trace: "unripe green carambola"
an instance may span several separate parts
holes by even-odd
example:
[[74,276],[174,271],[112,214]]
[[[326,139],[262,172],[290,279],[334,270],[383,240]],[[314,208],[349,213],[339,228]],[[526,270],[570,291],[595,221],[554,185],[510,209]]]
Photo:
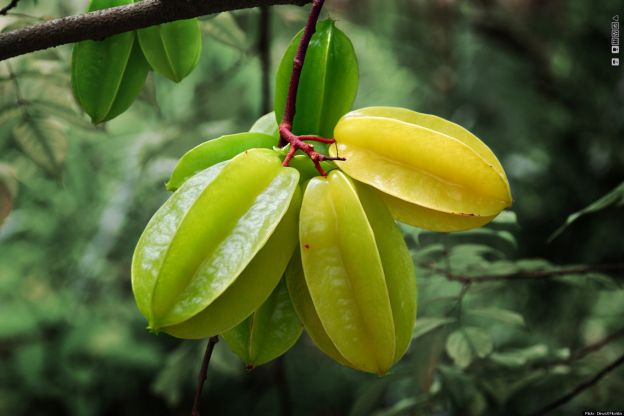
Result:
[[356,184],[340,171],[334,169],[327,178],[317,177],[310,180],[305,191],[301,210],[299,232],[303,277],[296,272],[296,264],[288,269],[288,286],[294,306],[306,329],[321,349],[337,361],[363,371],[384,374],[408,349],[416,312],[416,290],[412,260],[401,234],[387,208],[374,190],[363,184]]
[[226,162],[222,162],[200,172],[187,180],[153,216],[142,235],[135,250],[132,266],[132,286],[137,304],[153,331],[163,331],[182,338],[201,338],[218,334],[230,329],[245,319],[265,301],[279,281],[296,246],[296,230],[300,199],[298,182],[299,174],[295,169],[282,167],[277,152],[265,149],[251,149]]
[[273,136],[261,133],[246,132],[235,134],[227,135],[201,143],[187,152],[181,157],[173,171],[169,180],[166,185],[167,189],[173,191],[177,189],[189,178],[198,172],[216,164],[220,162],[228,160],[245,151],[254,148],[262,148],[271,149],[277,142]]
[[192,72],[199,62],[202,48],[202,40],[200,27],[197,18],[175,21],[138,30],[137,32],[140,45],[147,60],[153,69],[160,74],[175,82],[179,82]]
[[435,116],[395,107],[371,107],[350,112],[339,121],[333,133],[337,143],[330,147],[330,154],[343,156],[346,161],[336,161],[339,168],[355,179],[377,188],[395,217],[405,223],[436,231],[456,231],[479,227],[489,222],[505,208],[511,205],[511,193],[504,170],[493,152],[478,138],[457,124]]
[[[143,55],[139,46],[134,32],[126,32],[106,39],[102,41],[85,41],[78,43],[74,46],[72,57],[72,86],[75,98],[81,107],[91,118],[93,123],[97,124],[112,119],[125,111],[133,103],[143,86],[149,70],[149,66]],[[133,0],[92,0],[88,11],[93,11],[130,4]]]
[[[296,134],[315,135],[331,137],[335,124],[341,116],[350,110],[357,93],[358,81],[358,63],[352,44],[348,37],[336,27],[333,21],[327,20],[319,23],[309,45],[302,70],[296,103],[296,112],[291,131]],[[275,97],[275,110],[277,121],[281,121],[284,113],[294,59],[303,31],[301,31],[292,40],[284,54],[277,73]]]
[[290,349],[300,336],[302,331],[302,326],[293,308],[285,282],[281,281],[264,304],[247,319],[229,331],[225,332],[223,336],[228,345],[246,364],[248,369],[253,368],[270,361],[280,356]]

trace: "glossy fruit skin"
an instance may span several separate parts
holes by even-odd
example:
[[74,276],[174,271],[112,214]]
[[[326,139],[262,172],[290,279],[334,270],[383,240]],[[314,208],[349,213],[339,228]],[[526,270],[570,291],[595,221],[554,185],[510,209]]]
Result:
[[278,126],[275,115],[275,112],[270,112],[256,120],[250,129],[249,132],[262,133],[267,134],[274,137],[274,142],[276,146],[279,140],[279,135]]
[[[264,149],[252,149],[241,154],[229,161],[220,163],[200,172],[185,182],[153,216],[140,238],[134,253],[132,268],[132,287],[138,307],[154,331],[164,331],[183,338],[198,338],[223,332],[241,322],[267,298],[279,280],[296,244],[295,230],[298,207],[298,186],[299,174],[295,169],[282,167],[277,152]],[[274,274],[278,277],[261,279],[249,270],[262,271],[273,268],[278,269],[280,261],[284,266]],[[253,296],[220,305],[222,298],[244,292],[253,292]],[[201,314],[212,307],[221,312],[206,317]]]
[[[351,42],[347,36],[335,26],[334,21],[326,20],[319,23],[309,45],[301,75],[296,104],[296,112],[293,124],[292,132],[297,134],[320,135],[324,137],[331,137],[335,125],[339,118],[350,110],[357,93],[359,75],[357,59]],[[294,58],[303,32],[299,32],[292,40],[284,54],[277,73],[275,96],[275,112],[278,122],[283,118]]]
[[232,351],[236,353],[246,364],[248,369],[253,368],[270,361],[280,356],[290,349],[300,337],[303,328],[294,310],[285,282],[282,280],[262,306],[243,322],[229,331],[223,333],[223,337]]
[[202,38],[198,19],[181,20],[149,27],[137,31],[139,43],[144,54],[153,70],[175,82],[179,82],[189,75],[199,62],[202,48]]
[[[149,70],[149,65],[143,55],[139,46],[134,32],[126,32],[106,39],[102,41],[83,41],[74,45],[72,57],[72,86],[75,98],[80,106],[91,118],[95,125],[112,119],[125,111],[135,100],[142,88]],[[130,4],[133,0],[92,0],[88,12]]]
[[401,234],[388,210],[375,191],[362,184],[357,184],[340,171],[334,169],[326,178],[318,177],[311,179],[306,188],[302,204],[299,228],[300,251],[305,284],[289,269],[288,285],[295,308],[308,332],[322,350],[338,361],[360,370],[382,375],[407,351],[416,314],[416,290],[412,260]]
[[198,172],[216,164],[220,162],[228,160],[245,151],[254,148],[262,148],[271,149],[277,142],[275,138],[269,135],[262,133],[258,133],[246,132],[237,134],[227,135],[202,143],[190,150],[181,157],[173,171],[171,177],[167,183],[166,188],[171,191],[175,191],[189,178]]
[[383,193],[383,198],[396,218],[409,224],[437,231],[457,231],[477,227],[490,221],[505,208],[511,205],[511,195],[509,185],[502,166],[493,153],[482,141],[460,126],[438,117],[393,107],[370,107],[351,112],[343,117],[336,126],[334,134],[337,143],[330,148],[330,155],[340,155],[348,160],[335,162],[342,170],[355,179],[371,185]]

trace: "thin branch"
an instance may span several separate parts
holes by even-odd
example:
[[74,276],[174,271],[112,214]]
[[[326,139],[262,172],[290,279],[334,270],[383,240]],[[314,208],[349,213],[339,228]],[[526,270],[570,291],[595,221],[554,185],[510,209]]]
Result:
[[20,0],[11,0],[11,2],[6,6],[1,9],[0,10],[0,15],[7,15],[7,12],[12,9],[16,7],[19,1]]
[[[296,111],[296,99],[301,75],[308,47],[312,37],[316,30],[316,24],[319,18],[321,10],[324,4],[324,0],[314,0],[312,8],[295,56],[293,64],[293,70],[291,76],[286,103],[284,113],[281,124],[287,127],[291,130]],[[281,146],[287,145],[287,141],[282,141]]]
[[292,409],[290,397],[290,392],[287,377],[285,366],[284,357],[282,354],[275,362],[275,381],[279,396],[280,408],[281,416],[288,416],[292,415]]
[[539,416],[547,414],[568,402],[587,389],[596,384],[604,377],[611,372],[624,363],[624,353],[621,356],[595,374],[592,378],[580,384],[568,393],[556,400],[552,402],[533,414],[535,416]]
[[506,274],[498,274],[479,276],[471,276],[460,274],[447,273],[444,269],[438,268],[428,264],[420,264],[422,266],[440,273],[444,274],[448,280],[455,281],[465,284],[476,283],[481,283],[497,281],[520,280],[538,280],[573,274],[585,274],[597,272],[620,272],[624,271],[624,263],[614,263],[610,264],[594,265],[569,267],[551,270],[520,271]]
[[218,336],[214,336],[209,338],[209,339],[203,359],[201,368],[199,373],[194,402],[192,411],[190,416],[200,416],[200,412],[201,394],[205,380],[206,380],[208,368],[213,351],[215,346],[219,340]]
[[579,349],[573,352],[568,359],[564,360],[564,363],[569,364],[575,361],[579,360],[583,358],[587,355],[591,353],[596,352],[612,342],[624,337],[624,328],[621,329],[613,333],[598,341],[586,346]]
[[285,4],[304,5],[311,0],[238,0],[184,1],[160,0],[145,0],[140,2],[79,15],[60,18],[47,21],[43,23],[0,34],[0,61],[32,52],[71,43],[87,40],[101,40],[114,35],[163,23],[227,11],[262,6]]
[[304,136],[295,135],[292,131],[294,118],[296,113],[296,104],[298,89],[308,47],[312,37],[314,35],[321,10],[324,4],[324,0],[313,0],[312,7],[293,62],[293,69],[291,75],[284,113],[281,121],[279,125],[279,131],[280,137],[278,146],[283,147],[290,144],[290,148],[283,162],[283,166],[289,166],[290,161],[298,150],[303,151],[313,162],[317,170],[322,176],[326,176],[327,174],[321,165],[321,161],[340,160],[346,159],[339,157],[331,157],[315,152],[314,145],[303,142],[304,140],[313,141],[329,144],[335,143],[334,139],[308,135]]

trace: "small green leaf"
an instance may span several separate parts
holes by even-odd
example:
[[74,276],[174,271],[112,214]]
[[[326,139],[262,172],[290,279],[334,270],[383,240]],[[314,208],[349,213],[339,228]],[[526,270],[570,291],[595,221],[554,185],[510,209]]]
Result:
[[556,238],[575,221],[582,216],[600,211],[611,206],[620,207],[624,205],[624,181],[621,184],[605,195],[585,208],[572,214],[566,219],[565,223],[556,230],[549,238],[549,242]]
[[250,43],[245,32],[241,28],[230,12],[224,12],[211,19],[201,21],[201,30],[217,41],[231,47],[244,51],[247,49]]
[[468,367],[475,357],[484,358],[493,350],[493,342],[488,332],[480,328],[472,327],[464,327],[453,332],[447,340],[446,348],[449,355],[458,367],[463,368]]
[[470,316],[483,319],[487,321],[498,321],[505,324],[512,325],[524,326],[524,320],[523,316],[515,312],[509,310],[497,308],[483,308],[479,309],[470,309],[465,311],[466,314]]
[[412,337],[413,340],[418,338],[436,329],[449,324],[455,322],[455,318],[441,318],[419,318],[416,322],[413,330]]
[[33,160],[38,165],[51,175],[57,175],[61,169],[67,153],[67,142],[62,127],[56,122],[50,119],[28,117],[15,127],[13,131],[15,140],[23,152]]

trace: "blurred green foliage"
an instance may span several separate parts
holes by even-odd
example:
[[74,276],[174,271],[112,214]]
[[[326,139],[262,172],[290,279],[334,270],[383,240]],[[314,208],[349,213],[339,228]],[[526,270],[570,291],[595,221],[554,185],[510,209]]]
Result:
[[[306,336],[281,360],[248,373],[222,342],[216,346],[204,397],[206,414],[259,415],[529,415],[594,375],[624,351],[624,295],[621,270],[583,273],[573,266],[622,262],[622,206],[624,169],[624,71],[610,66],[610,21],[623,10],[618,0],[591,2],[580,0],[534,0],[457,2],[452,0],[328,0],[328,13],[352,39],[360,60],[361,84],[356,106],[394,105],[443,116],[468,127],[493,148],[507,170],[515,200],[514,208],[483,229],[448,235],[403,228],[418,269],[419,317],[409,355],[386,377],[378,378],[343,368],[321,355]],[[251,10],[203,18],[204,48],[199,68],[178,86],[152,73],[139,101],[125,114],[101,128],[93,128],[74,103],[69,84],[69,45],[0,63],[0,220],[11,206],[13,210],[0,229],[0,414],[24,415],[188,414],[204,343],[150,335],[133,302],[129,282],[130,258],[140,231],[167,195],[163,185],[179,155],[204,140],[248,129],[260,115],[262,73],[255,46],[259,12]],[[575,414],[584,409],[624,409],[624,370],[619,368],[554,413]],[[58,16],[78,13],[86,7],[83,1],[39,2],[23,0],[13,14],[0,18],[0,31],[37,22],[32,16]],[[291,36],[303,26],[306,10],[285,6],[272,9],[272,61],[275,67]],[[614,189],[613,194],[582,213],[549,244],[546,240],[568,217]],[[486,276],[509,276],[487,282],[467,283]]]

